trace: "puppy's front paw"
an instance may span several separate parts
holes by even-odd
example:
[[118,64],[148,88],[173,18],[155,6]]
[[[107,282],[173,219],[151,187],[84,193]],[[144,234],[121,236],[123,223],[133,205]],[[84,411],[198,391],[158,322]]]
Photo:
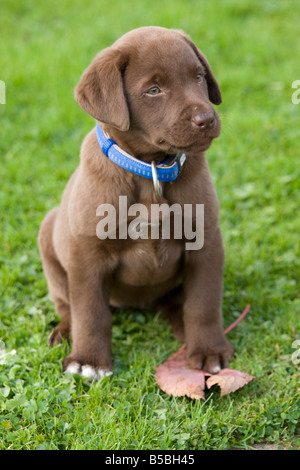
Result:
[[209,348],[197,348],[197,350],[189,352],[187,358],[189,363],[192,368],[203,370],[211,374],[217,374],[222,368],[226,368],[234,354],[234,349],[232,345],[226,340],[220,345]]
[[112,370],[108,369],[104,369],[87,364],[80,364],[79,362],[73,361],[74,362],[70,362],[64,369],[64,373],[65,372],[73,374],[77,374],[92,381],[96,381],[101,379],[109,375],[112,375]]

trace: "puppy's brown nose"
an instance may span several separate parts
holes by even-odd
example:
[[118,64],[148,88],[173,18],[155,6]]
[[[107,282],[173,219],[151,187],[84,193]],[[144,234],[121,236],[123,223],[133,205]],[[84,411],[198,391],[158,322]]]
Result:
[[193,116],[192,119],[192,123],[196,126],[201,130],[205,130],[213,127],[215,123],[215,119],[214,114],[213,112],[207,112],[205,113],[199,113]]

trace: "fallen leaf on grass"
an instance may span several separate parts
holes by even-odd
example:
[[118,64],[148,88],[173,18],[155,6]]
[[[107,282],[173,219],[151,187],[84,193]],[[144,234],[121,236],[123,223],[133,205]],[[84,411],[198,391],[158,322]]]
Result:
[[[186,345],[184,344],[179,350],[168,358],[164,363],[157,367],[155,378],[158,385],[165,393],[175,396],[187,396],[191,398],[205,400],[205,385],[210,389],[213,385],[218,384],[221,389],[221,396],[228,394],[242,387],[253,379],[254,377],[239,371],[231,369],[223,369],[217,374],[211,375],[201,370],[193,369],[188,365],[186,358]],[[205,384],[205,375],[209,377]]]
[[186,347],[184,344],[178,351],[169,357],[167,361],[157,367],[155,378],[157,383],[161,389],[169,395],[178,396],[186,396],[197,399],[205,399],[204,389],[205,391],[205,376],[203,371],[190,368],[187,363],[185,353]]
[[231,393],[242,387],[252,380],[255,377],[242,372],[237,370],[231,369],[226,368],[221,370],[218,374],[212,375],[207,379],[206,384],[209,389],[216,384],[220,386],[221,390],[221,396]]

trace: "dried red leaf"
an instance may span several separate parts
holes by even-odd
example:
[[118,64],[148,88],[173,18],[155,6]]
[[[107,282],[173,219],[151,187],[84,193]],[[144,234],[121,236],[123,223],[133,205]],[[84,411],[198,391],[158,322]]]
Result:
[[190,368],[187,363],[186,356],[186,347],[184,344],[177,352],[172,355],[162,364],[157,369],[155,379],[160,388],[169,395],[178,396],[187,396],[191,398],[205,400],[205,396],[204,392],[205,388],[205,376],[203,371]]
[[242,372],[236,370],[230,369],[226,369],[222,369],[217,375],[212,375],[207,379],[206,384],[209,389],[216,384],[220,386],[221,390],[221,396],[231,393],[242,387],[251,381],[255,377]]
[[168,358],[164,363],[157,367],[155,378],[158,385],[165,393],[175,396],[187,396],[191,398],[205,400],[205,376],[209,376],[206,382],[207,387],[210,389],[214,384],[218,384],[221,389],[221,396],[228,394],[242,387],[252,380],[254,377],[240,371],[231,369],[223,369],[217,374],[211,375],[201,370],[193,369],[189,366],[186,357],[186,345],[184,344],[179,350]]

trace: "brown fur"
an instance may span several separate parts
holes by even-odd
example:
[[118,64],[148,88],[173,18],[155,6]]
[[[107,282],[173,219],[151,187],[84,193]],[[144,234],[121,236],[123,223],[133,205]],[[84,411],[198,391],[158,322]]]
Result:
[[[224,253],[218,221],[219,205],[204,153],[220,130],[220,119],[211,103],[221,104],[221,93],[207,60],[190,39],[182,32],[155,27],[147,27],[128,32],[112,46],[100,52],[84,73],[75,91],[75,98],[83,109],[101,123],[102,128],[126,151],[147,162],[160,161],[169,153],[188,152],[188,158],[179,177],[172,184],[163,182],[163,198],[158,201],[154,193],[152,181],[124,170],[110,161],[101,152],[94,128],[85,138],[82,145],[80,165],[68,182],[59,208],[54,209],[44,218],[39,235],[39,244],[49,289],[61,321],[52,334],[50,343],[60,342],[61,337],[72,337],[72,351],[64,362],[64,368],[73,363],[92,366],[101,370],[112,370],[111,345],[112,316],[109,306],[144,308],[157,307],[170,319],[176,336],[186,341],[188,358],[191,366],[215,372],[226,365],[234,351],[224,336],[222,325],[222,284]],[[101,240],[95,235],[98,218],[95,211],[100,204],[109,203],[118,208],[118,195],[126,195],[130,204],[141,202],[148,207],[153,203],[205,204],[204,248],[197,251],[185,251],[184,240],[110,240]],[[146,92],[154,86],[159,86],[162,92],[151,97]],[[206,75],[200,84],[197,77],[199,73]]]

